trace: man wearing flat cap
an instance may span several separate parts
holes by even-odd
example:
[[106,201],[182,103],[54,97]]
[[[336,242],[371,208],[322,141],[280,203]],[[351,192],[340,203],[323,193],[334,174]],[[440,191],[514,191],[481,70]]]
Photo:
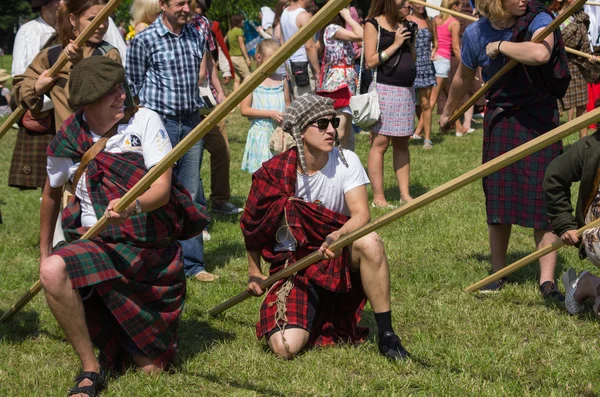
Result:
[[[129,206],[121,212],[114,211],[119,199],[171,150],[171,144],[159,116],[149,109],[124,108],[125,92],[123,88],[124,70],[120,63],[107,57],[88,57],[74,66],[69,79],[70,106],[79,110],[66,120],[48,148],[48,178],[41,205],[40,248],[40,277],[49,307],[81,361],[82,371],[69,395],[95,396],[105,383],[103,369],[118,369],[129,359],[146,372],[158,372],[174,358],[178,347],[176,331],[184,300],[185,284],[181,248],[176,240],[190,238],[200,233],[209,220],[202,208],[194,204],[189,194],[168,170]],[[62,222],[69,244],[51,253],[53,226],[59,210],[62,188],[71,181],[74,193],[62,214]],[[92,240],[77,240],[104,215],[110,224]],[[97,360],[94,353],[93,344],[101,351]]]
[[280,281],[270,288],[262,304],[256,330],[258,338],[266,337],[268,345],[275,354],[290,360],[306,345],[330,345],[342,341],[353,343],[363,341],[369,330],[358,326],[366,300],[370,301],[378,328],[380,353],[391,360],[404,360],[408,355],[393,330],[391,316],[389,267],[381,239],[376,233],[370,233],[338,252],[329,251],[329,245],[343,236],[363,226],[370,221],[366,185],[370,182],[356,153],[340,149],[337,131],[340,122],[330,99],[310,94],[296,99],[284,114],[283,130],[293,136],[296,146],[272,158],[253,174],[253,183],[241,221],[249,265],[248,292],[256,296],[264,294],[259,282],[266,278],[261,272],[261,257],[270,264],[270,274],[274,274],[316,250],[320,252],[322,260],[288,278]]

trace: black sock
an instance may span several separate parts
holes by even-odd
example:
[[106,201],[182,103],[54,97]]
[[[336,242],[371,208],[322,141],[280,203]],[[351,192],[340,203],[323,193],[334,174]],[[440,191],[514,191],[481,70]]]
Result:
[[377,324],[378,330],[379,335],[383,334],[383,333],[388,331],[393,332],[392,324],[391,311],[387,311],[387,312],[378,313],[374,313],[375,319]]

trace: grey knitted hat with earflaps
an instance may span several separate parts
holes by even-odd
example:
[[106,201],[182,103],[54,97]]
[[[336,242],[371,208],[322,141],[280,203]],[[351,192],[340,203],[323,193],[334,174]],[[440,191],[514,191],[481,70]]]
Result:
[[[333,104],[333,100],[320,96],[312,94],[309,94],[298,97],[285,112],[282,127],[284,131],[292,135],[297,145],[298,154],[303,171],[305,174],[307,169],[304,151],[304,144],[302,140],[302,133],[309,124],[313,123],[319,118],[336,114]],[[342,162],[348,168],[348,164],[339,144],[339,138],[336,130],[335,140],[335,144],[338,148]]]

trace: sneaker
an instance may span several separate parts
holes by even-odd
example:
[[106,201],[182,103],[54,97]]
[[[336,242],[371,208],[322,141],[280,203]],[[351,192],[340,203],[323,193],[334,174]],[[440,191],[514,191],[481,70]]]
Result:
[[202,233],[203,241],[209,241],[211,240],[211,236],[207,229],[204,229]]
[[382,355],[387,358],[391,360],[399,360],[397,361],[408,359],[409,354],[404,348],[401,344],[401,340],[395,333],[390,331],[387,331],[379,336],[379,350]]
[[415,140],[423,140],[423,137],[422,136],[415,133],[414,132],[411,136],[412,139]]
[[243,212],[243,208],[239,208],[232,204],[228,202],[226,202],[222,204],[213,204],[211,208],[212,211],[222,213],[228,215],[235,215],[239,214]]
[[484,294],[489,293],[495,293],[500,291],[504,286],[507,280],[506,278],[501,278],[501,279],[494,282],[480,289],[479,292]]
[[539,286],[540,292],[545,301],[553,301],[558,303],[562,303],[565,301],[565,297],[557,288],[554,282],[550,281],[547,281]]

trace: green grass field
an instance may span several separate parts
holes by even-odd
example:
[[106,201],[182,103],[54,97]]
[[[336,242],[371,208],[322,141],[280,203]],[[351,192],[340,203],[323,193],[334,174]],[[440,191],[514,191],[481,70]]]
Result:
[[[132,369],[111,381],[102,396],[309,396],[408,396],[596,396],[600,391],[599,329],[597,320],[589,313],[573,318],[562,308],[543,303],[537,289],[537,264],[513,274],[502,293],[485,297],[463,293],[464,288],[489,274],[490,268],[483,191],[478,181],[414,213],[381,230],[392,272],[392,301],[394,325],[414,359],[403,363],[390,363],[379,355],[374,334],[362,345],[310,349],[291,362],[276,359],[255,336],[254,325],[258,317],[259,299],[248,300],[215,319],[207,316],[206,311],[243,290],[246,282],[246,259],[238,217],[215,216],[210,228],[213,239],[205,244],[207,269],[221,276],[216,283],[189,282],[188,297],[180,328],[180,350],[172,371],[151,378]],[[0,324],[0,396],[64,396],[80,364],[40,295],[8,324]],[[39,191],[20,191],[7,187],[8,169],[17,131],[11,130],[0,142],[0,206],[5,223],[0,226],[0,313],[10,307],[38,278],[38,253]],[[422,151],[421,144],[411,143],[411,191],[416,197],[480,164],[482,142],[481,123],[475,133],[463,138],[434,134],[434,150]],[[243,206],[252,178],[239,169],[249,122],[237,111],[226,118],[232,153],[232,202]],[[509,250],[511,263],[534,250],[532,231],[516,227]],[[593,268],[588,262],[580,262],[574,249],[560,251],[557,278],[567,267]],[[398,203],[399,194],[392,171],[390,152],[386,157],[385,193],[392,203]],[[369,137],[360,134],[357,138],[357,153],[366,165]],[[374,331],[373,313],[368,306],[362,322]],[[208,154],[202,171],[207,195],[209,191]],[[373,219],[384,214],[382,210],[373,210]]]

